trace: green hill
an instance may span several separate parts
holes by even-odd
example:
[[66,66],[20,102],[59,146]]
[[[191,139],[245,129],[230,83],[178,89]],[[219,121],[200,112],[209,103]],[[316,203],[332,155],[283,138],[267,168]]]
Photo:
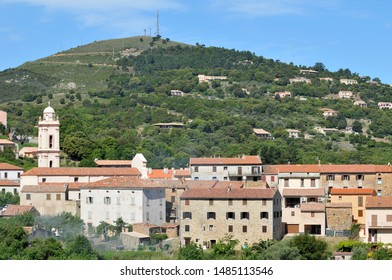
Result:
[[[16,128],[16,135],[35,134],[34,125],[49,100],[61,119],[61,148],[68,156],[65,160],[69,164],[80,160],[82,165],[90,165],[94,158],[119,159],[131,159],[136,152],[143,152],[152,167],[185,167],[190,157],[211,156],[236,156],[242,154],[259,154],[265,163],[315,163],[318,159],[325,163],[388,163],[392,154],[390,139],[392,132],[391,110],[379,110],[376,104],[381,101],[391,101],[392,88],[378,80],[343,69],[335,72],[328,71],[321,62],[309,67],[301,67],[262,57],[250,52],[198,45],[192,46],[160,38],[142,37],[128,38],[95,42],[46,57],[0,73],[0,109],[8,111],[10,126]],[[162,122],[184,122],[184,129],[160,129],[153,124]],[[260,139],[253,135],[253,128],[263,128],[272,134],[273,140]],[[199,82],[198,75],[220,76],[224,78],[207,82]],[[322,113],[322,107],[336,110],[337,116],[325,118]],[[338,99],[338,91],[352,91],[353,99]],[[288,138],[287,128],[301,131],[299,139]],[[317,131],[314,127],[324,127],[335,130],[324,135]],[[291,92],[291,98],[279,98],[275,93],[285,91]],[[181,90],[185,96],[170,96],[170,90]],[[353,103],[359,100],[365,101],[368,107],[362,108]],[[348,85],[341,82],[342,78],[354,80],[356,84]],[[307,78],[306,82],[292,82],[295,77]],[[352,126],[356,133],[346,131],[347,126]]]

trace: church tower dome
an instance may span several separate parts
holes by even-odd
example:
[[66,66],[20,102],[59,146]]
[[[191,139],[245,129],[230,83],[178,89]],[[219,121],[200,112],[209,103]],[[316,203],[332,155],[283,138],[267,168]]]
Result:
[[48,107],[45,108],[43,112],[43,116],[39,118],[38,127],[38,167],[60,167],[60,123],[54,109],[50,105],[48,102]]

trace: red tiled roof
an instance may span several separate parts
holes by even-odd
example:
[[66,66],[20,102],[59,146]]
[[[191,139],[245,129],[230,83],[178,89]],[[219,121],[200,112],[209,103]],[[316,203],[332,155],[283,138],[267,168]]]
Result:
[[382,197],[377,196],[373,197],[370,197],[366,199],[366,208],[392,208],[392,196],[384,196]]
[[30,212],[34,210],[34,207],[30,205],[10,205],[3,211],[2,215],[5,216],[13,216],[21,214],[28,212]]
[[300,207],[302,213],[303,212],[325,212],[325,204],[323,203],[302,203]]
[[325,196],[325,194],[324,189],[320,188],[309,189],[307,188],[285,188],[287,189],[283,189],[283,193],[282,196],[287,197],[321,197]]
[[267,165],[263,167],[263,175],[274,175],[279,173],[278,166],[279,165]]
[[65,193],[68,187],[66,184],[58,185],[52,185],[48,184],[50,185],[27,185],[22,187],[21,193]]
[[376,173],[376,167],[375,165],[367,164],[343,164],[339,165],[321,165],[320,168],[320,173]]
[[286,165],[277,165],[277,167],[279,171],[279,173],[288,173],[292,172],[297,173],[307,173],[311,172],[312,173],[316,173],[320,172],[320,169],[318,165],[304,164],[305,165],[288,164]]
[[174,176],[175,178],[180,177],[189,177],[189,178],[191,177],[191,173],[189,169],[179,169],[174,171]]
[[109,168],[87,167],[62,167],[56,168],[36,167],[22,174],[21,176],[140,176],[141,174],[137,168]]
[[258,165],[262,164],[262,162],[259,156],[243,156],[239,158],[190,158],[190,164],[193,165]]
[[81,182],[59,183],[53,183],[47,182],[43,183],[41,182],[37,184],[39,185],[38,186],[50,187],[51,186],[67,186],[69,190],[78,190],[83,186],[90,184],[90,183],[85,182]]
[[132,160],[95,160],[95,162],[97,165],[98,166],[132,166]]
[[366,188],[332,188],[330,192],[332,196],[333,195],[369,195],[374,196],[376,195],[376,191],[374,189]]
[[196,188],[187,190],[181,195],[180,199],[272,199],[276,193],[276,189],[264,189],[248,188],[250,189],[242,188],[233,188],[229,191],[225,188],[218,188],[198,189],[194,189]]
[[1,179],[0,182],[0,186],[20,186],[20,183],[19,183],[15,181],[5,179]]
[[3,144],[10,145],[15,145],[15,143],[9,140],[5,139],[0,139],[0,145],[5,145]]
[[169,179],[173,178],[173,170],[169,169],[152,169],[151,172],[148,172],[148,178],[153,179]]
[[326,203],[326,208],[352,208],[352,203],[350,202],[342,202],[338,203]]
[[392,166],[390,165],[376,165],[375,170],[376,168],[376,173],[391,173],[392,171]]
[[103,189],[112,188],[163,188],[166,186],[160,182],[163,180],[155,180],[143,179],[136,177],[112,177],[109,178],[90,183],[80,187],[82,189],[86,189],[105,188]]
[[23,170],[23,168],[7,163],[0,163],[0,170]]

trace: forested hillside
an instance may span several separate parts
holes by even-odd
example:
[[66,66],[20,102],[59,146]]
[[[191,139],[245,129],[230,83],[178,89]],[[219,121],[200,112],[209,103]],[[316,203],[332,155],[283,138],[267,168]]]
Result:
[[[78,48],[12,69],[0,73],[1,103],[0,109],[7,111],[10,126],[15,128],[15,135],[36,135],[35,124],[49,100],[59,116],[61,124],[61,148],[66,153],[64,163],[69,164],[92,165],[95,158],[106,159],[130,159],[138,152],[144,153],[150,167],[186,167],[190,157],[213,156],[236,156],[244,154],[259,154],[265,164],[288,163],[315,163],[319,160],[323,163],[370,163],[387,164],[391,159],[392,110],[378,108],[378,102],[391,100],[392,88],[379,80],[353,73],[348,68],[330,73],[321,62],[311,66],[297,66],[265,58],[246,51],[238,51],[200,45],[190,46],[173,42],[169,39],[142,37],[116,42],[117,50],[107,41],[94,50],[94,44]],[[184,128],[161,129],[153,124],[179,121],[184,124]],[[260,139],[253,134],[253,128],[261,128],[272,133],[272,139]],[[225,76],[225,79],[199,82],[198,75]],[[300,139],[290,138],[286,129],[300,130]],[[352,99],[338,98],[339,91],[352,91]],[[336,116],[324,117],[322,107],[336,111]],[[319,132],[316,127],[335,128],[325,135]],[[291,82],[294,77],[305,77],[309,82]],[[274,93],[288,91],[292,96],[282,98]],[[171,90],[181,90],[184,96],[171,96]],[[353,79],[357,84],[343,84],[340,79]],[[366,108],[354,105],[355,101],[366,101]],[[27,77],[17,84],[13,82],[16,76]],[[96,60],[99,54],[104,61]]]

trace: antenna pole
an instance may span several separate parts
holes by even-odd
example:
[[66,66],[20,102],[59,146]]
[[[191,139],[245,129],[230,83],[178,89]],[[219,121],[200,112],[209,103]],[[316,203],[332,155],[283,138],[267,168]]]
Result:
[[157,21],[156,26],[157,24],[156,31],[156,36],[159,36],[160,35],[159,26],[159,10],[157,10]]

